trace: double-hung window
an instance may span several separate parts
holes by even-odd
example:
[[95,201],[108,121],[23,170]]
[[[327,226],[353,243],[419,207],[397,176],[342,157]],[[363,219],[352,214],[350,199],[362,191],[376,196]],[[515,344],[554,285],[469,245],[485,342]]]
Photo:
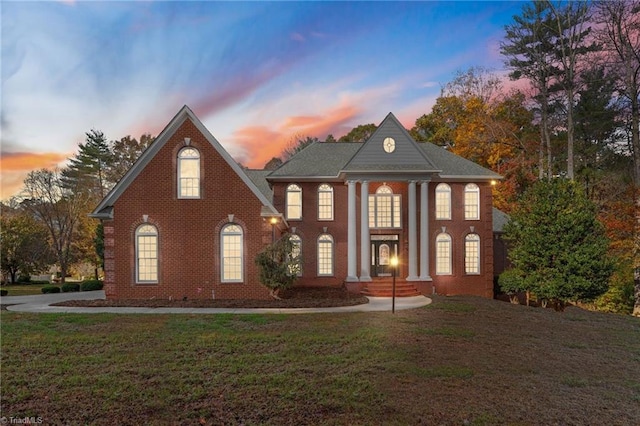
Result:
[[200,198],[200,154],[195,148],[187,147],[181,150],[178,154],[178,163],[177,167],[178,183],[178,198]]
[[464,212],[466,220],[480,220],[480,191],[478,185],[471,183],[465,186],[464,199]]
[[333,276],[334,272],[334,241],[332,236],[328,234],[323,234],[318,237],[317,248],[318,276]]
[[295,184],[290,184],[286,190],[286,218],[296,220],[302,219],[302,189],[299,185]]
[[438,220],[451,220],[451,189],[449,185],[445,183],[441,183],[436,186],[435,200],[436,218]]
[[452,240],[450,235],[445,233],[440,233],[436,238],[436,275],[452,275]]
[[243,282],[243,230],[238,224],[227,224],[221,231],[221,282]]
[[480,238],[478,234],[472,233],[465,236],[465,274],[480,274]]
[[334,199],[333,192],[333,188],[327,184],[323,184],[318,187],[318,220],[325,221],[329,221],[333,220],[334,211],[333,204]]
[[136,283],[158,283],[158,232],[155,226],[148,224],[143,224],[136,229],[135,236],[136,270]]
[[386,185],[381,185],[374,194],[369,195],[369,228],[401,228],[401,195],[393,193],[390,187]]

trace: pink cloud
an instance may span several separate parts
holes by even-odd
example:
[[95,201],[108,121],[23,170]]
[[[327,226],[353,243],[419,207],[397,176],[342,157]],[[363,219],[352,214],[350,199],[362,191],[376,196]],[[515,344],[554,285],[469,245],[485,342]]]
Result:
[[2,168],[0,175],[2,184],[0,188],[0,199],[7,199],[18,194],[22,190],[23,182],[29,172],[43,168],[47,169],[51,169],[66,161],[72,154],[50,153],[9,152],[2,152],[0,155],[0,161]]

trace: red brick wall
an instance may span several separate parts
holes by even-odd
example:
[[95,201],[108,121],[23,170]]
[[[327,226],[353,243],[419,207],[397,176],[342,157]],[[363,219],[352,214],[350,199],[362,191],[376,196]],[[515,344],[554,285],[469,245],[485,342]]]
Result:
[[[188,118],[178,129],[117,200],[114,206],[114,220],[104,223],[113,239],[105,250],[112,258],[105,256],[105,261],[114,271],[107,270],[105,288],[108,297],[124,299],[173,298],[268,298],[268,290],[259,283],[257,270],[254,260],[256,255],[271,239],[271,226],[260,216],[262,204],[233,170],[199,131]],[[159,282],[155,284],[135,284],[135,230],[143,221],[143,215],[148,215],[148,222],[156,226],[159,234]],[[244,233],[244,283],[221,283],[220,260],[220,229],[227,223],[229,213],[234,215],[233,222],[242,226]],[[178,151],[185,146],[184,138],[191,138],[191,146],[199,150],[201,158],[201,199],[177,199],[176,159]]]
[[[439,294],[470,294],[493,298],[493,240],[492,217],[492,189],[489,183],[478,183],[480,190],[480,205],[481,220],[469,221],[464,219],[464,188],[467,182],[461,183],[449,183],[452,191],[452,220],[435,220],[435,188],[438,183],[433,182],[429,184],[429,247],[430,252],[429,267],[433,282],[418,287],[426,294],[431,293],[433,284]],[[347,275],[347,186],[341,182],[330,182],[334,189],[334,222],[317,221],[317,187],[324,182],[291,182],[303,187],[303,221],[289,220],[289,225],[296,228],[296,233],[301,236],[303,243],[303,275],[297,284],[303,286],[322,285],[341,285]],[[326,226],[336,242],[336,258],[335,277],[329,278],[317,277],[316,238],[322,233],[322,226]],[[386,182],[395,194],[402,195],[402,230],[371,230],[369,234],[399,234],[400,259],[408,259],[408,184],[404,182]],[[435,275],[435,240],[444,225],[453,245],[452,276]],[[471,232],[471,225],[481,240],[481,275],[466,275],[464,269],[464,240],[466,235]],[[285,191],[288,183],[276,182],[274,186],[274,205],[280,212],[285,212]],[[357,226],[357,275],[360,275],[360,184],[357,188],[356,218]],[[416,184],[416,195],[418,234],[416,238],[419,257],[420,207],[420,185]],[[405,260],[400,266],[399,277],[408,276],[408,266]],[[369,182],[369,193],[373,194],[383,182]]]

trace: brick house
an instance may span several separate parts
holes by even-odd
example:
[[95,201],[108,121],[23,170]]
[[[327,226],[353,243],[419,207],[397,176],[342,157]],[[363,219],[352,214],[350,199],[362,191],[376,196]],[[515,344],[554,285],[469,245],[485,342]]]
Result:
[[494,269],[494,210],[492,206],[492,183],[501,176],[430,143],[416,143],[395,117],[390,113],[365,143],[313,143],[274,171],[242,169],[186,105],[181,109],[153,143],[91,214],[105,223],[105,291],[108,298],[269,298],[267,289],[260,284],[254,258],[268,244],[285,232],[294,237],[303,265],[296,286],[345,286],[351,291],[375,294],[376,285],[387,285],[392,274],[391,260],[398,258],[397,284],[410,288],[413,293],[472,294],[492,298]]

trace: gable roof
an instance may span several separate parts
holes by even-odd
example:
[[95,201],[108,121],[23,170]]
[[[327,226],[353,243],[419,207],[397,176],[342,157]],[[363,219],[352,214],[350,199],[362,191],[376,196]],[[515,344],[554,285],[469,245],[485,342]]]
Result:
[[186,120],[190,120],[206,139],[259,200],[263,204],[262,215],[278,215],[277,211],[270,200],[249,177],[215,138],[187,105],[184,105],[157,137],[153,143],[146,149],[134,164],[100,203],[89,216],[101,219],[113,219],[113,206],[117,200],[167,142]]
[[[393,114],[389,113],[368,140],[362,144],[359,150],[350,160],[343,170],[346,171],[373,172],[385,170],[439,172],[438,168],[425,154]],[[383,142],[388,138],[392,138],[395,144],[392,152],[386,152],[383,148]]]
[[[345,174],[392,173],[395,177],[399,173],[428,175],[435,179],[460,180],[481,180],[502,179],[500,175],[471,161],[450,152],[443,148],[429,142],[417,143],[392,113],[389,113],[371,137],[365,143],[314,143],[303,149],[274,171],[267,176],[267,180],[319,180],[343,178]],[[391,153],[384,152],[382,145],[386,137],[392,137],[395,141],[395,150]]]

